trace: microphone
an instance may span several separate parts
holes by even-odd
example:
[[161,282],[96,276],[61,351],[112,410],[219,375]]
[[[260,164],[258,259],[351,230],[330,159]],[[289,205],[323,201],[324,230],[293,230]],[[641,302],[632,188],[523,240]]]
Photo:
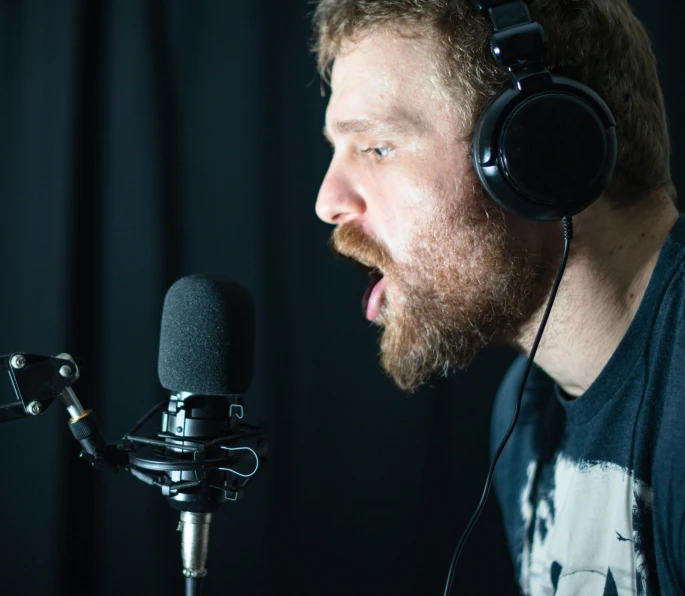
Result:
[[[225,277],[192,274],[175,282],[168,291],[164,303],[161,326],[158,367],[160,384],[171,393],[167,409],[162,415],[161,431],[165,434],[169,453],[192,462],[211,462],[218,459],[224,460],[223,465],[210,469],[175,470],[170,473],[172,483],[193,483],[203,477],[204,483],[188,490],[165,491],[170,505],[181,512],[178,529],[181,533],[183,573],[186,577],[187,595],[205,577],[210,525],[212,517],[227,501],[234,500],[232,491],[226,489],[226,474],[231,463],[226,455],[250,448],[230,447],[219,443],[199,452],[186,449],[234,434],[245,411],[241,396],[248,390],[253,376],[254,344],[254,299],[245,287]],[[255,471],[260,461],[254,453]]]
[[[131,473],[142,481],[159,487],[171,506],[180,512],[181,552],[187,596],[199,596],[205,575],[211,518],[227,502],[236,500],[258,469],[266,448],[262,441],[264,428],[245,423],[246,408],[242,396],[249,388],[253,374],[255,311],[253,296],[244,286],[226,277],[196,274],[179,279],[169,289],[165,297],[161,323],[158,366],[159,382],[170,394],[169,399],[149,412],[123,439],[143,446],[132,450],[129,459]],[[161,409],[166,406],[157,440],[133,436],[134,432]],[[249,470],[238,471],[236,465],[247,461]],[[255,450],[245,443],[252,438],[258,439]],[[146,448],[154,448],[152,456],[143,453]]]
[[[186,584],[186,596],[199,596],[205,575],[211,519],[225,504],[238,499],[259,468],[267,450],[264,427],[247,423],[243,395],[249,388],[253,373],[255,313],[253,296],[244,286],[226,277],[195,274],[182,278],[172,285],[166,295],[162,314],[158,366],[159,381],[171,395],[152,408],[115,444],[106,443],[93,410],[84,409],[70,386],[78,380],[79,369],[74,359],[66,353],[53,357],[18,352],[0,357],[0,369],[8,371],[16,399],[10,404],[0,404],[0,422],[41,415],[60,396],[70,416],[69,427],[82,449],[80,456],[97,469],[115,471],[124,469],[146,484],[160,488],[170,505],[180,512],[181,553]],[[161,426],[153,438],[134,434],[161,411]]]

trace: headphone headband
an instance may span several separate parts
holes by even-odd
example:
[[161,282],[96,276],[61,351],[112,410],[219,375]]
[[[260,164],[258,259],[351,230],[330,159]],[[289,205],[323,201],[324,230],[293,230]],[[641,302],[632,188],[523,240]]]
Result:
[[505,67],[513,84],[522,92],[524,81],[534,74],[536,78],[545,77],[544,84],[549,83],[549,74],[544,65],[544,56],[546,48],[546,37],[542,26],[532,18],[526,2],[520,0],[470,0],[474,7],[482,14],[490,17],[493,29],[490,45],[491,52],[497,64]]
[[490,9],[512,2],[512,0],[470,0],[475,9],[481,14],[485,16]]

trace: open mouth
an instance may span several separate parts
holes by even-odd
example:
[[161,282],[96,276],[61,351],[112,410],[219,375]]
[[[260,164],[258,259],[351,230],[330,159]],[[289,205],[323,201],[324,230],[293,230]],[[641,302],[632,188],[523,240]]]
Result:
[[369,278],[369,285],[362,298],[362,312],[366,319],[370,321],[374,321],[380,313],[384,301],[386,280],[383,273],[379,268],[368,265],[360,261],[355,258],[334,250],[336,257],[341,260],[346,261],[365,272]]
[[363,296],[362,301],[362,312],[368,321],[374,321],[380,312],[382,306],[384,294],[385,280],[383,275],[378,269],[374,268],[369,270],[369,275],[370,281],[369,286]]

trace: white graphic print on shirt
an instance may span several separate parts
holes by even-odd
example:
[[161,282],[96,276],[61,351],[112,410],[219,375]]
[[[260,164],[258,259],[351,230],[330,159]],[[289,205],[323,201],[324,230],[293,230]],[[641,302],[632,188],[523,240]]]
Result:
[[648,586],[647,561],[651,558],[644,545],[652,544],[652,492],[649,486],[635,479],[632,473],[614,464],[603,462],[576,462],[558,455],[546,481],[538,473],[538,465],[534,462],[527,467],[527,482],[521,497],[521,511],[524,522],[523,550],[521,558],[520,588],[529,596],[551,595],[564,596],[578,595],[599,596],[649,596],[653,593]]

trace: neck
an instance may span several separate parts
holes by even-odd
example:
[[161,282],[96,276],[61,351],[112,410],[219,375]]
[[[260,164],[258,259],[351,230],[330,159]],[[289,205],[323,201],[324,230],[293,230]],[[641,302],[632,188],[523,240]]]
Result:
[[[571,242],[569,260],[552,311],[534,361],[570,396],[577,397],[586,391],[602,371],[632,322],[649,282],[662,246],[678,218],[678,211],[665,193],[658,193],[630,208],[618,210],[600,200],[587,210],[574,218],[574,238]],[[516,343],[524,353],[529,354],[544,311],[544,305],[523,328]],[[561,228],[554,235],[554,264],[560,261]]]

